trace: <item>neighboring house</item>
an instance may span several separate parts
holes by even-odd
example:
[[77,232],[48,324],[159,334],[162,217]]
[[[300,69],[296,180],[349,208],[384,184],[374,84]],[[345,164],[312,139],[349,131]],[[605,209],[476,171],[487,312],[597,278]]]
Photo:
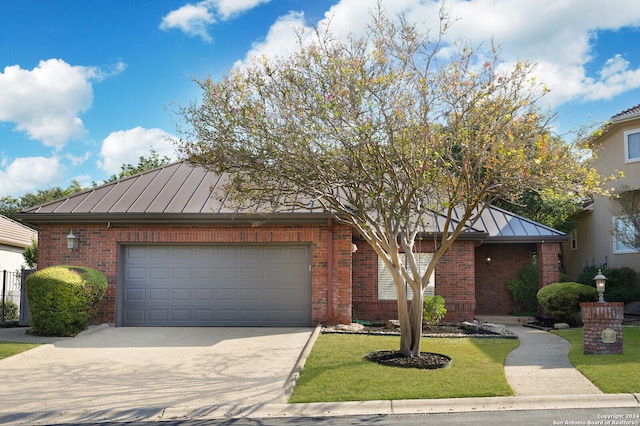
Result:
[[32,245],[32,241],[37,240],[37,232],[30,228],[7,217],[0,215],[0,292],[0,303],[3,295],[5,301],[12,301],[19,306],[21,301],[21,287],[20,272],[22,268],[26,266],[23,255],[26,248]]
[[[570,240],[566,242],[563,248],[567,272],[574,281],[583,269],[588,266],[629,267],[638,271],[640,267],[640,246],[632,247],[624,245],[612,235],[611,229],[619,224],[619,204],[614,198],[597,196],[585,204],[581,212],[574,216],[579,225],[570,233]],[[618,190],[626,186],[631,190],[640,190],[640,104],[613,116],[601,135],[592,141],[591,145],[597,156],[594,166],[601,176],[617,175],[623,171],[624,177],[617,179],[608,186]]]
[[[397,314],[394,290],[374,251],[348,227],[333,220],[319,209],[313,211],[293,209],[269,215],[230,207],[223,190],[225,178],[184,162],[178,162],[28,209],[19,215],[19,219],[39,226],[38,268],[61,264],[75,264],[96,268],[107,276],[109,287],[93,322],[124,326],[309,326],[321,323],[349,323],[354,319],[367,320],[396,318]],[[463,234],[439,263],[428,292],[441,294],[446,299],[447,321],[473,320],[476,314],[507,314],[515,309],[515,303],[506,288],[506,281],[536,256],[541,286],[559,280],[558,245],[567,238],[563,233],[496,208],[486,210],[475,228]],[[440,230],[425,230],[419,243],[419,263],[428,262],[434,237]],[[66,239],[71,230],[78,243],[77,249],[68,251]]]
[[19,271],[22,267],[26,266],[23,255],[27,247],[31,246],[33,240],[37,240],[37,232],[33,229],[0,214],[0,271],[6,270],[12,272]]

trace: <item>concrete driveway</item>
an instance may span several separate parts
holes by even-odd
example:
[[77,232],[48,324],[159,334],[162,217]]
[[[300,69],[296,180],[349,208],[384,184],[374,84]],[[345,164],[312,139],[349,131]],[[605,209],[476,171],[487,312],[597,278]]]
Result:
[[[143,413],[168,407],[202,407],[286,403],[288,398],[284,386],[313,331],[308,328],[112,328],[99,327],[96,331],[65,339],[51,339],[49,344],[0,361],[0,424],[15,419],[12,414],[38,413],[83,412],[103,413],[113,410]],[[0,330],[0,341],[4,336]]]

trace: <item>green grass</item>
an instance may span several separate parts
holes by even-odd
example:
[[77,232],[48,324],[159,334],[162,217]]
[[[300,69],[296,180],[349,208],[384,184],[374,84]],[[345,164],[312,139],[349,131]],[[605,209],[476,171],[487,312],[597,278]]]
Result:
[[12,342],[0,341],[0,360],[17,354],[36,347],[40,344],[36,344],[20,343]]
[[584,354],[583,333],[581,328],[553,331],[558,335],[572,343],[568,358],[577,369],[604,393],[640,393],[640,327],[623,327],[623,354]]
[[448,398],[514,395],[506,380],[503,366],[506,355],[519,345],[519,340],[513,339],[465,338],[423,338],[421,351],[444,354],[452,359],[451,368],[428,370],[383,366],[362,358],[368,353],[378,350],[398,350],[400,337],[333,334],[324,334],[319,336],[307,361],[290,399],[290,403],[313,402]]

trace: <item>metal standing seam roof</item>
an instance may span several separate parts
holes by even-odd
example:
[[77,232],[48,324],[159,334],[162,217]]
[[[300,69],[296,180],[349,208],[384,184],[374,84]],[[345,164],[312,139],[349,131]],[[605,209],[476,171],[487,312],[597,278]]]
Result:
[[[324,219],[329,216],[319,206],[312,210],[293,208],[273,213],[264,208],[256,207],[245,209],[234,207],[228,202],[224,188],[229,179],[227,175],[218,175],[201,167],[184,162],[177,162],[148,171],[24,210],[18,217],[26,222],[39,223],[54,221],[65,222],[119,221],[140,223],[147,222],[159,222],[192,223],[199,222],[216,223],[267,215],[271,221],[282,221],[295,222]],[[494,242],[561,241],[568,239],[563,233],[506,211],[492,206],[484,210],[476,225],[465,233],[466,237],[481,239],[487,237]],[[442,232],[445,224],[444,216],[439,215],[434,226],[428,226],[423,232]],[[456,225],[457,215],[450,228]]]
[[14,247],[25,248],[31,246],[32,242],[32,239],[37,239],[37,231],[0,214],[0,244]]

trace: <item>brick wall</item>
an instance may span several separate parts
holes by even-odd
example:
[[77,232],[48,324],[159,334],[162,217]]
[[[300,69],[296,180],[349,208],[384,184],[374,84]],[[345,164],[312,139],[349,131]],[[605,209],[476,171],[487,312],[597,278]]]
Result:
[[560,278],[559,265],[559,243],[537,243],[537,259],[538,269],[539,289],[550,284],[559,282]]
[[[115,325],[116,319],[119,244],[134,243],[277,243],[310,243],[312,252],[312,325],[327,317],[327,229],[327,225],[285,226],[207,226],[185,225],[118,225],[108,226],[104,224],[70,225],[41,224],[38,231],[38,265],[40,269],[50,266],[65,264],[92,267],[102,272],[107,278],[109,285],[97,315],[91,320],[93,324],[106,323]],[[351,228],[334,224],[333,231],[333,278],[334,298],[333,315],[327,322],[334,323],[349,323],[351,318]],[[78,240],[78,249],[70,253],[66,246],[66,237],[71,227]]]
[[[466,320],[473,320],[476,305],[475,296],[474,247],[473,241],[458,241],[440,261],[435,269],[436,293],[444,297],[448,312],[444,322],[456,322]],[[358,251],[353,255],[353,303],[355,315],[358,319],[371,321],[376,320],[385,320],[397,318],[397,301],[378,300],[377,289],[378,275],[377,270],[378,264],[377,255],[369,245],[362,240],[357,240]],[[433,247],[426,243],[416,245],[417,250],[423,252],[433,252]]]
[[[531,264],[533,253],[536,249],[535,244],[485,244],[476,248],[475,262],[476,278],[476,298],[477,304],[476,315],[507,315],[514,311],[518,310],[518,306],[507,286],[509,278],[517,276],[520,270],[526,265]],[[491,262],[485,261],[489,255]]]
[[[584,302],[580,304],[583,324],[584,354],[623,354],[623,336],[622,331],[624,302]],[[612,330],[615,334],[615,342],[611,343],[607,343],[603,342],[603,331],[608,329]]]

